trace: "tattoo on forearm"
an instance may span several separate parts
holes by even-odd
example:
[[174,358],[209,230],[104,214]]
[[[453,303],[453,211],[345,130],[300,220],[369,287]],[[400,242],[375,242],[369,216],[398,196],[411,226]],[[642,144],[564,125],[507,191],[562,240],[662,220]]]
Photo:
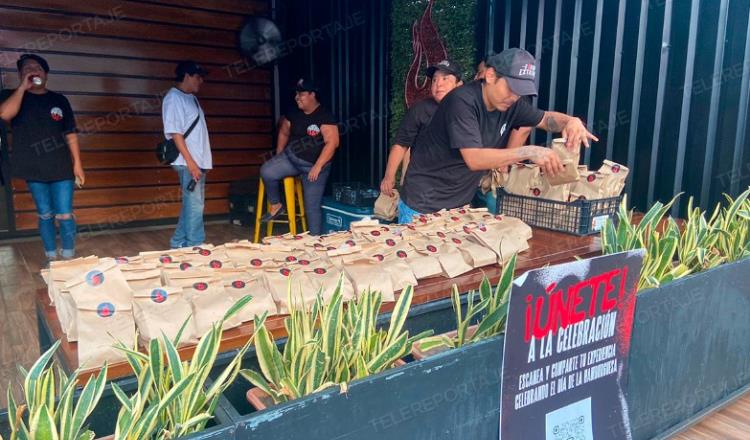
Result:
[[560,132],[562,129],[562,125],[557,121],[553,115],[549,115],[546,120],[547,128],[548,126],[548,131],[553,132]]

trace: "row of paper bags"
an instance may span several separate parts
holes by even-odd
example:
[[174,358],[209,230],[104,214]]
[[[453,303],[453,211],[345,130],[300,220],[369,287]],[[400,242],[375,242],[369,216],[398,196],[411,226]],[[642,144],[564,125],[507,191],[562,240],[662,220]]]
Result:
[[99,258],[94,256],[67,261],[53,262],[46,276],[51,300],[56,307],[61,326],[70,341],[78,341],[79,364],[96,365],[123,357],[110,347],[116,339],[128,346],[133,346],[136,325],[143,341],[165,334],[172,339],[189,315],[193,317],[179,342],[189,342],[205,332],[240,297],[249,294],[254,298],[236,318],[225,325],[231,328],[262,313],[286,313],[289,308],[287,291],[290,281],[294,291],[293,301],[310,305],[319,293],[330,296],[343,273],[344,299],[351,299],[359,292],[369,288],[382,292],[384,301],[393,301],[395,292],[407,285],[416,285],[419,279],[440,275],[452,278],[476,268],[504,261],[513,254],[527,249],[532,230],[518,219],[491,215],[484,209],[457,209],[420,217],[410,225],[381,225],[374,221],[355,222],[350,231],[318,237],[307,235],[269,237],[261,244],[242,242],[175,250],[142,252],[137,257]]

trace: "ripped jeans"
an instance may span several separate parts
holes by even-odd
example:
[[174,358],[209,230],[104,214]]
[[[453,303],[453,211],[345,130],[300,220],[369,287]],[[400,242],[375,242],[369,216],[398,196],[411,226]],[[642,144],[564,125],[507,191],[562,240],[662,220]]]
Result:
[[39,230],[47,258],[53,258],[57,255],[55,219],[59,222],[62,248],[61,256],[65,258],[72,258],[75,254],[75,244],[76,226],[72,211],[73,191],[74,181],[70,179],[50,182],[32,181],[26,181],[34,200],[39,218]]

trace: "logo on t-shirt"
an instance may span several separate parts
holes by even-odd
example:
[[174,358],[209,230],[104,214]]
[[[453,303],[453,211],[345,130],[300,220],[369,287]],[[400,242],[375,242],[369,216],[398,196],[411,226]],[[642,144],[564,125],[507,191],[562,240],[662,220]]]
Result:
[[320,128],[317,124],[312,124],[307,127],[306,131],[308,135],[314,137],[320,134],[321,129]]
[[503,124],[500,130],[500,136],[503,136],[507,126],[507,122]]
[[61,121],[63,118],[63,112],[61,108],[57,107],[53,107],[50,111],[50,115],[53,120],[57,122],[57,121]]

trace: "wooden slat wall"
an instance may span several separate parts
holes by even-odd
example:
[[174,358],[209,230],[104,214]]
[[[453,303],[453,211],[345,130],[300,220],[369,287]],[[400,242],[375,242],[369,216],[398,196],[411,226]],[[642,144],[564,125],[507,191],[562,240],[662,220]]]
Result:
[[[1,0],[0,5],[0,77],[4,89],[17,86],[16,60],[22,52],[36,52],[48,59],[51,68],[48,88],[66,94],[75,110],[87,180],[85,189],[76,191],[74,206],[79,224],[120,226],[135,221],[175,218],[179,213],[180,201],[176,174],[168,167],[158,166],[152,149],[161,136],[161,95],[171,87],[175,62],[192,58],[212,70],[198,95],[206,115],[213,152],[214,169],[209,173],[206,191],[206,214],[222,214],[228,211],[227,195],[230,181],[255,176],[272,143],[272,88],[270,71],[262,69],[240,72],[230,66],[242,59],[236,48],[236,33],[247,15],[268,15],[268,3],[263,0],[172,0],[138,1],[98,0],[94,2],[72,2],[68,0]],[[36,229],[37,221],[33,201],[24,181],[13,180],[13,196],[16,230]]]

